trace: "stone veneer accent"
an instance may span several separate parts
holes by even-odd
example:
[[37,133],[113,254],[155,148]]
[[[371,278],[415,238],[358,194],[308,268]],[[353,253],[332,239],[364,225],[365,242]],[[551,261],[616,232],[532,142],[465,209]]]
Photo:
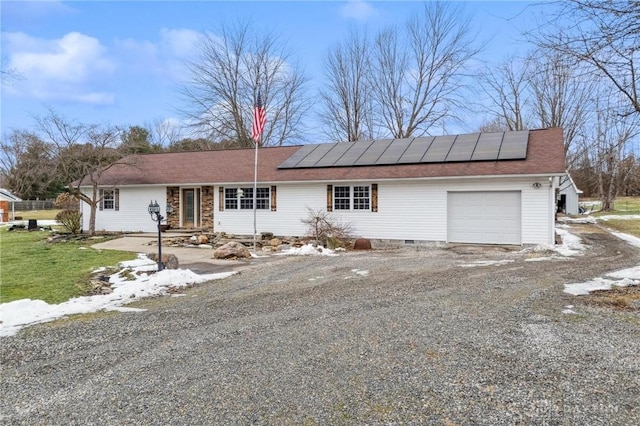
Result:
[[203,186],[201,190],[201,210],[202,214],[201,223],[201,227],[204,232],[214,232],[214,186]]
[[179,228],[180,224],[180,204],[179,206],[180,188],[178,187],[167,187],[166,191],[166,195],[167,203],[171,205],[173,209],[173,213],[167,218],[167,223],[172,229]]

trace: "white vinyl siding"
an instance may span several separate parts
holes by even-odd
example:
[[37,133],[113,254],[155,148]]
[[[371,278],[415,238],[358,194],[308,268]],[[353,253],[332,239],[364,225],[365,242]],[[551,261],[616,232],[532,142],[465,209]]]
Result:
[[[352,224],[353,236],[373,239],[447,242],[447,193],[452,192],[484,192],[507,191],[520,193],[521,219],[521,244],[554,244],[554,214],[555,190],[547,178],[537,179],[532,177],[482,178],[473,178],[359,182],[328,182],[262,183],[263,187],[275,186],[277,190],[277,211],[260,208],[256,210],[257,233],[268,232],[284,236],[303,236],[308,233],[301,220],[308,216],[308,209],[327,211],[327,185],[350,187],[350,196],[353,203],[355,187],[369,187],[369,209],[332,210],[331,215],[336,221]],[[148,201],[157,199],[164,211],[166,195],[166,187],[120,187],[120,211],[97,211],[96,230],[152,232],[157,229],[147,212]],[[214,231],[240,235],[253,235],[253,209],[248,209],[220,210],[220,198],[215,196],[213,210]],[[372,183],[377,183],[377,211],[372,211]],[[89,208],[83,203],[83,227],[88,230]],[[248,187],[239,184],[227,185],[222,188]],[[544,183],[539,189],[533,186],[535,182]],[[220,186],[216,186],[214,190],[218,194]]]
[[[157,232],[157,223],[151,220],[148,210],[149,203],[153,200],[157,200],[162,209],[161,214],[166,217],[166,187],[119,187],[119,210],[101,210],[97,209],[96,216],[95,231],[127,232]],[[85,203],[81,203],[82,225],[85,232],[89,230],[90,211],[90,207]],[[88,189],[84,193],[90,196],[92,190]]]

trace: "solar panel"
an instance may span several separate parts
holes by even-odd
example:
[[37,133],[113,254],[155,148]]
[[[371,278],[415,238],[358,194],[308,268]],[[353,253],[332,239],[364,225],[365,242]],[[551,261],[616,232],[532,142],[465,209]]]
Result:
[[374,141],[364,153],[360,157],[356,162],[355,165],[370,165],[375,164],[391,143],[393,139],[387,139],[385,140],[380,140]]
[[333,165],[337,166],[353,166],[360,157],[369,147],[373,143],[370,141],[360,141],[348,144],[351,145],[350,149],[346,151],[342,157]]
[[493,160],[497,160],[502,140],[504,136],[504,132],[496,132],[492,133],[481,133],[478,142],[471,158],[472,161]]
[[528,131],[520,131],[518,132],[507,132],[504,136],[498,157],[499,160],[512,159],[522,159],[526,158],[526,154],[528,142]]
[[305,157],[319,146],[317,143],[312,145],[304,145],[288,158],[281,164],[280,163],[279,168],[295,168],[301,160],[305,158]]
[[399,159],[407,148],[412,140],[410,139],[394,139],[375,164],[377,165],[388,164],[396,164]]
[[422,160],[422,162],[426,163],[431,162],[444,162],[454,141],[456,136],[437,136],[431,144],[428,150]]
[[455,140],[445,160],[446,162],[450,162],[469,161],[471,158],[477,142],[479,138],[480,134],[476,133],[474,134],[458,135]]
[[458,162],[475,161],[490,161],[520,159],[526,159],[529,131],[519,131],[517,132],[496,132],[399,139],[389,139],[374,141],[362,141],[347,143],[304,145],[277,167],[282,168],[346,167],[357,166]]
[[431,144],[434,138],[432,136],[427,138],[414,138],[403,154],[398,161],[398,163],[420,163],[423,157],[427,151]]
[[342,156],[347,150],[351,148],[351,143],[342,142],[344,143],[339,143],[333,144],[333,148],[322,157],[313,167],[329,167],[334,165]]
[[298,163],[297,167],[314,167],[317,162],[333,148],[335,144],[319,144],[314,150],[307,155]]

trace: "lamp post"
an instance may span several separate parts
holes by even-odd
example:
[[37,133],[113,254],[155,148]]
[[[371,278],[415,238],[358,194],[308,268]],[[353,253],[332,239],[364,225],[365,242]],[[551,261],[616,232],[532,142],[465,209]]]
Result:
[[[157,272],[162,271],[163,267],[162,260],[161,237],[161,222],[165,219],[160,213],[160,207],[157,201],[151,201],[148,207],[148,211],[153,221],[157,222],[158,234],[158,261]],[[172,211],[172,206],[168,203],[166,209],[166,214],[170,215]]]

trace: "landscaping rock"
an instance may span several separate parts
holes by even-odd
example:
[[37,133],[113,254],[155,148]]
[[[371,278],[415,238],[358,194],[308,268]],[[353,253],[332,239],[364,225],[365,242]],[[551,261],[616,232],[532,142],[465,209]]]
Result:
[[250,258],[251,254],[249,250],[242,244],[234,241],[231,241],[216,249],[214,252],[213,258],[218,259]]
[[209,237],[208,239],[207,235],[202,234],[198,236],[197,239],[198,244],[207,244],[209,241]]
[[[164,269],[179,269],[179,263],[177,257],[173,254],[162,254],[162,263]],[[147,253],[147,257],[157,263],[158,257],[157,253]]]
[[270,246],[273,247],[277,247],[281,245],[282,243],[282,241],[280,239],[276,238],[272,238],[270,241]]

